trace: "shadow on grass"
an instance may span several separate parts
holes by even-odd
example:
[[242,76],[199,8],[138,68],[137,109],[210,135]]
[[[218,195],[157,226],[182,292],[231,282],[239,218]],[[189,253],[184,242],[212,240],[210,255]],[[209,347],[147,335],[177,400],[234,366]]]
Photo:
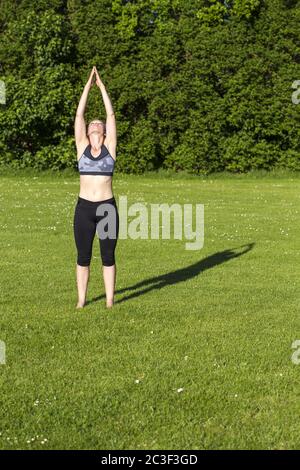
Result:
[[[181,269],[143,280],[131,286],[121,289],[116,290],[114,294],[120,294],[129,291],[138,289],[138,291],[125,296],[119,300],[115,300],[115,305],[147,293],[153,290],[162,288],[170,285],[174,285],[180,282],[183,282],[197,276],[205,270],[209,269],[247,253],[254,247],[255,243],[249,243],[249,244],[215,253],[191,265]],[[86,302],[87,305],[102,299],[106,296],[103,294]]]

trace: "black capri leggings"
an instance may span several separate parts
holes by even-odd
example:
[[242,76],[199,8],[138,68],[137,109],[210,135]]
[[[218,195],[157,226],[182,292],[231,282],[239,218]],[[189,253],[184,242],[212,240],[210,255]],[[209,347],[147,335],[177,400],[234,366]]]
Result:
[[111,266],[115,264],[115,250],[119,232],[119,217],[117,205],[114,197],[106,200],[94,202],[79,197],[75,209],[73,226],[74,230],[74,234],[77,251],[77,264],[83,266],[89,266],[91,261],[93,242],[96,231],[99,239],[101,257],[103,266]]

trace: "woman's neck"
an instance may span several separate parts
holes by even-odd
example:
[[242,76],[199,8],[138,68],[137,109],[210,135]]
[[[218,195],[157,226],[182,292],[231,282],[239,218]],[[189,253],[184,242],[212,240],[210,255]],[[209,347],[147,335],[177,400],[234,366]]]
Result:
[[104,141],[104,137],[100,142],[100,140],[95,142],[90,142],[91,147],[95,152],[99,151],[99,150],[102,146]]

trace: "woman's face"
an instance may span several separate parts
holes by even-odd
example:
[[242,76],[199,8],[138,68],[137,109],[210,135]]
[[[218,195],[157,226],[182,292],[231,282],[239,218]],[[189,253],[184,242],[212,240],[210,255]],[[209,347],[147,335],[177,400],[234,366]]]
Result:
[[89,139],[91,143],[97,144],[103,139],[104,131],[104,126],[102,121],[98,120],[94,120],[89,123],[88,128],[87,134]]

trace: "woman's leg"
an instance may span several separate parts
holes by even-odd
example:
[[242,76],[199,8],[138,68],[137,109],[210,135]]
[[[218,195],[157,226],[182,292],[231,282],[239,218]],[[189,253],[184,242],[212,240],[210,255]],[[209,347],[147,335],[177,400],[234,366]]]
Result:
[[74,234],[77,251],[77,260],[76,273],[78,296],[77,308],[82,308],[85,304],[88,284],[93,241],[96,227],[94,217],[94,208],[86,204],[79,200],[76,206],[74,217]]
[[103,277],[105,286],[106,298],[106,307],[110,308],[111,307],[113,306],[114,300],[115,283],[116,279],[116,266],[115,264],[111,266],[104,266],[104,264],[102,268],[103,270]]
[[[118,210],[114,198],[110,204],[112,210],[108,213],[108,223],[109,227],[106,225],[108,236],[104,238],[99,237],[101,258],[102,262],[103,277],[104,281],[106,296],[106,307],[111,308],[114,302],[114,295],[116,280],[115,250],[117,242],[119,231],[119,217]],[[97,232],[99,236],[98,230]]]
[[76,307],[76,308],[80,308],[84,307],[86,299],[87,290],[89,278],[89,273],[90,269],[89,266],[81,266],[77,264],[76,267],[77,291],[78,289],[78,301]]

